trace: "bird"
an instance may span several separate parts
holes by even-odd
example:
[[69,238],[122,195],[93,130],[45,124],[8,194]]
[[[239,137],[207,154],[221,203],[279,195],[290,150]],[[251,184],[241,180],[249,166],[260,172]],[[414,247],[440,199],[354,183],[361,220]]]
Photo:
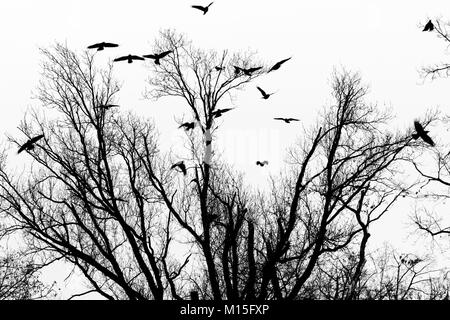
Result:
[[262,96],[263,99],[267,99],[273,94],[275,93],[269,93],[271,94],[266,93],[263,89],[258,86],[257,85],[257,89],[261,92]]
[[292,58],[292,57],[288,58],[282,60],[278,62],[270,68],[268,72],[266,73],[272,72],[270,71],[278,70],[281,66],[284,63]]
[[42,134],[30,139],[20,147],[17,153],[19,154],[20,153],[24,150],[25,150],[29,151],[34,149],[35,146],[34,145],[37,141],[43,138],[45,136]]
[[240,69],[245,75],[250,76],[252,75],[252,73],[260,69],[262,69],[262,67],[253,67],[255,68],[243,69],[245,68],[240,68]]
[[414,121],[414,125],[416,132],[416,133],[412,135],[413,139],[417,140],[419,137],[425,142],[432,146],[436,145],[435,144],[433,140],[428,136],[428,132],[430,131],[426,131],[419,122],[420,121]]
[[300,121],[299,119],[291,118],[282,118],[278,117],[280,118],[273,118],[276,120],[281,120],[287,123],[290,123],[292,121]]
[[196,5],[192,5],[192,9],[193,8],[203,11],[203,15],[205,15],[208,11],[209,7],[214,3],[212,1],[208,6],[204,7],[205,6]]
[[430,31],[430,32],[434,30],[434,25],[430,19],[428,22],[429,23],[427,23],[422,31],[424,32],[425,31]]
[[116,47],[120,46],[118,44],[103,42],[99,43],[97,43],[89,46],[86,48],[91,49],[97,49],[97,51],[101,51],[105,49],[103,48],[110,47]]
[[172,165],[170,169],[173,169],[177,167],[181,170],[184,175],[188,174],[187,173],[186,167],[184,163],[184,161],[180,161]]
[[135,60],[146,60],[140,56],[134,55],[129,54],[128,56],[124,56],[114,59],[114,62],[123,61],[128,61],[128,63],[132,63],[134,59]]
[[187,131],[193,129],[194,129],[195,125],[195,122],[186,122],[182,124],[177,128],[182,128],[182,127]]
[[119,105],[111,104],[105,104],[103,105],[103,104],[98,106],[94,106],[94,108],[107,110],[114,107],[119,107]]
[[158,54],[154,54],[144,55],[142,56],[146,58],[154,59],[154,63],[158,65],[160,65],[160,61],[158,61],[174,51],[170,50],[167,50],[169,51],[165,51]]
[[242,68],[238,67],[239,66],[234,66],[234,71],[235,75],[238,75],[242,70],[243,72]]
[[257,160],[256,165],[258,165],[262,167],[265,165],[268,165],[268,161],[266,160],[264,161],[260,162],[262,161],[258,161]]
[[222,71],[224,68],[220,66],[215,66],[215,70],[218,71]]
[[222,114],[231,110],[235,108],[226,108],[224,109],[219,109],[212,112],[212,115],[216,118],[220,117],[221,115],[222,117]]

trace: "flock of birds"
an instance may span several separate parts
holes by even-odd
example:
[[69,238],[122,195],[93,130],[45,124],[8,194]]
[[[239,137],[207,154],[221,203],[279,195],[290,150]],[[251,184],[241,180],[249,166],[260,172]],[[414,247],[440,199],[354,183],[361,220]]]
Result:
[[[140,56],[131,54],[119,57],[113,60],[115,62],[126,61],[131,64],[134,60],[145,60],[145,58],[152,59],[156,65],[160,65],[160,61],[174,51],[171,50]],[[434,142],[428,134],[429,132],[424,129],[418,120],[414,121],[414,126],[416,133],[412,134],[412,138],[416,140],[420,138],[429,145],[434,146]],[[19,147],[18,154],[25,150],[30,151],[34,149],[37,142],[45,136],[42,134],[30,139]],[[250,76],[255,72],[263,68],[263,67],[244,68],[237,66],[233,66],[234,68],[235,75],[242,74]],[[100,52],[106,48],[114,48],[119,46],[118,44],[106,42],[101,42],[86,47],[89,49],[95,49]],[[188,173],[184,161],[179,161],[171,166],[171,170],[177,168],[185,175]],[[267,72],[268,73],[277,70],[286,62],[293,57],[289,57],[274,64]],[[212,112],[212,116],[215,118],[221,117],[225,113],[235,108],[226,108],[224,109],[218,109]],[[187,131],[195,129],[195,122],[184,122],[179,127]],[[191,7],[202,11],[204,16],[208,11],[213,2],[212,2],[207,6],[194,5]],[[261,94],[263,99],[267,100],[275,92],[268,93],[258,86],[256,87]],[[286,118],[278,117],[273,119],[283,121],[288,124],[293,121],[300,121],[299,119],[293,118]],[[434,25],[430,19],[422,31],[434,31]],[[115,107],[119,107],[118,105],[108,104],[94,107],[106,110]],[[268,160],[256,161],[256,165],[263,167],[263,166],[268,165]],[[219,71],[224,70],[225,66],[216,66],[214,70]],[[212,141],[207,141],[207,146],[210,142]]]

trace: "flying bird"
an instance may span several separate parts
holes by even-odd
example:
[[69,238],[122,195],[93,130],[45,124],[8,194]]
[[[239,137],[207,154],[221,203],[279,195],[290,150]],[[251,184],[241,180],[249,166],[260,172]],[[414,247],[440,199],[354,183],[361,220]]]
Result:
[[193,5],[192,8],[193,8],[203,11],[203,15],[205,15],[208,11],[209,7],[214,3],[212,1],[208,6],[204,7],[204,6],[197,5]]
[[238,75],[242,70],[243,72],[243,69],[237,66],[234,66],[234,71],[235,75]]
[[36,142],[44,137],[44,135],[42,134],[30,139],[24,144],[19,148],[18,153],[18,154],[25,150],[29,151],[34,149],[35,145]]
[[292,58],[291,56],[290,58],[284,59],[278,62],[274,65],[272,66],[268,72],[268,73],[272,71],[277,70],[281,67],[281,65]]
[[129,54],[128,56],[124,56],[114,59],[114,62],[123,61],[128,61],[128,63],[132,63],[134,59],[135,60],[146,60],[140,56],[134,55]]
[[434,25],[430,19],[427,24],[425,26],[423,30],[424,31],[430,31],[430,32],[434,30]]
[[184,175],[188,174],[187,173],[186,167],[184,163],[184,161],[180,161],[172,165],[170,169],[173,169],[177,167],[181,170]]
[[114,107],[119,107],[119,105],[113,104],[107,104],[103,105],[103,104],[98,106],[94,106],[94,108],[107,110]]
[[154,54],[144,55],[142,56],[146,58],[154,59],[154,63],[158,65],[160,65],[160,61],[158,61],[174,51],[170,50],[167,50],[169,51],[162,52],[158,54]]
[[257,161],[256,164],[257,165],[261,166],[262,168],[264,165],[268,165],[268,161],[267,160],[260,162],[261,161]]
[[253,67],[255,68],[243,69],[245,68],[240,68],[243,73],[248,76],[251,76],[253,72],[257,71],[258,70],[263,68],[261,67]]
[[212,115],[216,118],[220,117],[221,115],[222,117],[222,114],[231,110],[235,108],[226,108],[224,109],[219,109],[215,111],[212,112]]
[[430,131],[426,131],[419,122],[420,121],[414,121],[414,125],[416,132],[416,133],[412,135],[413,139],[417,140],[419,137],[425,142],[432,146],[436,145],[435,144],[433,140],[428,136],[428,132]]
[[281,120],[287,123],[290,123],[292,121],[300,121],[299,119],[291,118],[273,118],[276,120]]
[[195,125],[195,122],[186,122],[182,124],[177,128],[184,128],[186,131],[194,129]]
[[269,93],[271,94],[266,93],[263,89],[258,86],[257,87],[257,88],[260,92],[262,94],[262,98],[265,99],[267,99],[273,94],[275,93]]
[[221,71],[225,69],[224,68],[220,66],[215,66],[215,70],[217,71]]
[[89,46],[86,48],[91,49],[97,49],[97,51],[105,50],[103,49],[105,48],[116,47],[120,46],[118,44],[103,42],[99,43],[97,43]]

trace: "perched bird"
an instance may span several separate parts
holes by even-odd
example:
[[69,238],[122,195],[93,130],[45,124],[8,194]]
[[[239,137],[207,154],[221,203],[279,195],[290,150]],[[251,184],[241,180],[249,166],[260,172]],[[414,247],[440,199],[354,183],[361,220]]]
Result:
[[123,61],[128,61],[128,63],[132,63],[134,59],[135,60],[145,60],[145,59],[139,56],[129,54],[128,56],[124,56],[114,59],[114,62]]
[[94,108],[107,110],[114,107],[119,107],[119,105],[111,104],[108,104],[104,105],[94,106]]
[[245,68],[240,68],[243,73],[248,76],[251,76],[253,72],[257,71],[258,70],[263,68],[261,67],[253,67],[255,68],[243,69]]
[[225,69],[224,68],[220,66],[215,66],[215,70],[217,71],[221,71]]
[[222,114],[231,110],[235,108],[226,108],[224,109],[219,109],[215,111],[212,112],[212,115],[216,118],[220,117],[221,115],[222,117]]
[[419,137],[424,141],[429,144],[429,145],[434,146],[435,144],[432,139],[428,136],[428,132],[430,131],[425,131],[421,124],[420,125],[419,121],[414,121],[414,125],[416,132],[416,133],[412,135],[413,139],[417,140]]
[[116,47],[120,46],[118,44],[103,42],[99,43],[97,43],[89,46],[86,48],[91,49],[97,49],[97,51],[100,51],[105,49],[103,48],[110,47]]
[[158,65],[160,65],[160,61],[158,61],[174,51],[170,50],[169,50],[158,54],[154,54],[144,55],[142,56],[146,58],[154,59],[154,63]]
[[194,129],[195,125],[195,122],[186,122],[182,124],[177,128],[181,128],[183,127],[186,131]]
[[257,165],[261,166],[262,168],[264,165],[268,165],[268,161],[267,160],[260,162],[261,161],[257,161],[256,164]]
[[285,59],[278,62],[274,65],[272,66],[268,72],[268,73],[272,71],[277,70],[281,67],[281,65],[292,58],[292,57]]
[[267,99],[273,94],[275,93],[269,93],[271,94],[266,93],[263,89],[258,86],[257,87],[257,88],[260,92],[262,94],[262,98],[265,99]]
[[184,175],[188,174],[187,173],[186,167],[184,163],[184,161],[180,161],[172,165],[170,169],[173,169],[177,167],[181,170]]
[[35,145],[34,144],[39,140],[43,138],[45,136],[42,134],[30,139],[24,144],[19,148],[18,153],[18,154],[25,150],[29,151],[34,149]]
[[287,123],[290,123],[292,121],[300,121],[299,119],[291,118],[273,118],[276,120],[281,120]]
[[214,3],[212,1],[208,6],[204,7],[199,5],[194,5],[191,7],[202,11],[203,11],[203,15],[205,15],[208,11],[209,7]]
[[427,24],[425,26],[423,30],[424,31],[430,31],[430,32],[434,30],[434,25],[430,19]]

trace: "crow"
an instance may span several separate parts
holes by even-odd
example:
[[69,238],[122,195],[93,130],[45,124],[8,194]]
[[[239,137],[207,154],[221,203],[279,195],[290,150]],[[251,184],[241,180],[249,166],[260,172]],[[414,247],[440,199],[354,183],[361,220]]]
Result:
[[281,66],[284,63],[292,58],[292,57],[285,59],[278,62],[270,68],[270,70],[266,73],[272,72],[270,71],[278,70]]
[[261,92],[262,96],[263,99],[267,99],[273,94],[275,93],[269,93],[271,94],[266,93],[263,89],[257,86],[257,89]]
[[412,135],[413,139],[417,140],[419,137],[424,141],[429,144],[429,145],[434,146],[435,144],[432,139],[428,136],[428,132],[430,131],[425,131],[421,124],[420,125],[419,121],[414,121],[414,125],[416,132],[416,133]]
[[216,66],[215,69],[216,71],[220,71],[224,70],[224,68],[220,66]]
[[107,104],[103,105],[103,104],[98,106],[94,106],[94,108],[107,110],[114,107],[119,107],[119,105],[111,104]]
[[37,141],[43,138],[45,136],[42,134],[30,139],[20,147],[17,153],[19,154],[20,153],[24,150],[25,150],[29,151],[34,149],[35,146],[34,145]]
[[184,163],[184,161],[180,161],[172,165],[170,169],[175,169],[173,168],[179,167],[183,174],[186,175],[187,173],[186,167]]
[[231,110],[235,108],[226,108],[224,109],[219,109],[215,111],[212,112],[212,115],[216,118],[220,117],[221,115],[222,117],[222,114]]
[[291,118],[273,118],[276,120],[281,120],[287,123],[290,123],[292,121],[300,121],[299,119]]
[[135,60],[145,60],[145,59],[139,56],[129,54],[128,56],[124,56],[114,59],[114,62],[123,61],[128,61],[128,63],[132,63],[134,59]]
[[430,31],[430,32],[434,30],[434,25],[430,19],[428,22],[429,23],[427,23],[422,31]]
[[160,65],[160,61],[158,61],[174,51],[170,50],[169,50],[158,54],[154,54],[144,55],[142,56],[146,58],[154,59],[154,63],[158,65]]
[[209,7],[214,3],[212,1],[208,6],[204,7],[199,5],[194,5],[190,7],[203,11],[203,15],[205,15],[208,11]]
[[194,129],[195,125],[195,122],[186,122],[182,124],[177,128],[182,128],[182,127],[187,131],[193,129]]
[[260,162],[261,161],[257,161],[256,164],[257,165],[261,166],[262,168],[264,165],[268,165],[268,161],[267,160]]
[[110,47],[116,47],[120,46],[118,44],[103,42],[99,43],[97,43],[89,46],[86,48],[91,49],[97,49],[97,51],[100,51],[105,49],[103,48]]

